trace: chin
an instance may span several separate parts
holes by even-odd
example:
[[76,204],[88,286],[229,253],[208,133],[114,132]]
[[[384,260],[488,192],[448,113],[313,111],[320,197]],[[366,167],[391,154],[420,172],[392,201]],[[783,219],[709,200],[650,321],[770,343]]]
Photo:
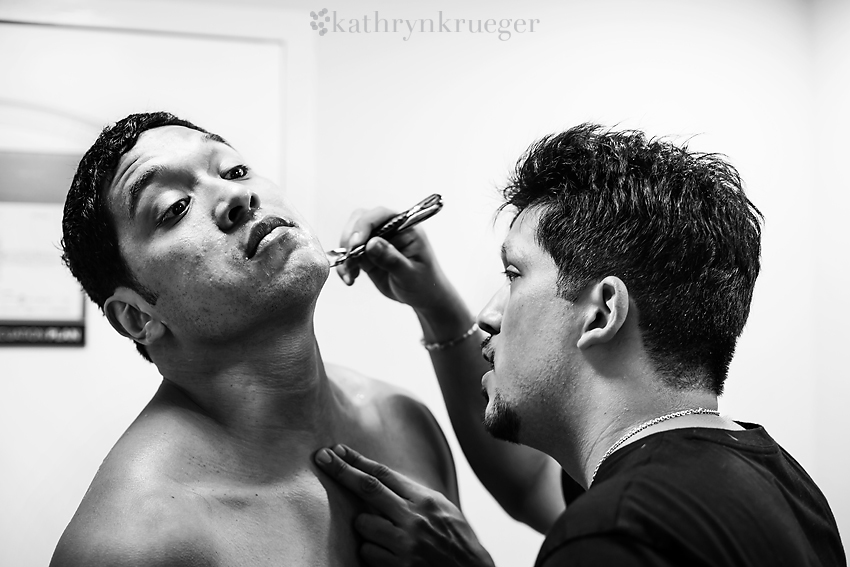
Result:
[[260,311],[255,315],[260,318],[298,318],[311,316],[317,300],[329,274],[329,270],[326,260],[323,265],[310,258],[300,255],[290,259],[285,268],[263,284],[253,288],[249,297],[245,297],[243,304],[253,304]]
[[291,254],[283,268],[283,276],[287,287],[308,290],[315,290],[316,295],[321,290],[330,275],[330,267],[324,252],[315,250],[311,248],[303,248]]
[[485,430],[495,438],[512,443],[519,444],[520,425],[521,421],[519,416],[514,409],[508,405],[497,391],[485,410],[484,423]]
[[320,257],[315,258],[306,269],[307,274],[309,275],[310,282],[315,288],[317,296],[326,283],[329,277],[331,269],[323,252]]

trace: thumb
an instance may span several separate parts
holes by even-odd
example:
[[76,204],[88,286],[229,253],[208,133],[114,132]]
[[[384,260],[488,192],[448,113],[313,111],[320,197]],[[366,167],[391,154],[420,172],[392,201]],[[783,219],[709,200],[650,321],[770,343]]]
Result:
[[393,246],[381,237],[373,237],[367,244],[366,249],[366,253],[372,264],[379,268],[392,274],[399,275],[413,270],[413,263]]

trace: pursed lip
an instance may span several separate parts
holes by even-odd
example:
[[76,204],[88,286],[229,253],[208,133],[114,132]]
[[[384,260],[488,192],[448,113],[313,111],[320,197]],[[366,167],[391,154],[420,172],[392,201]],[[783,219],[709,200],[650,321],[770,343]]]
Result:
[[251,259],[256,254],[259,244],[263,238],[277,228],[282,227],[292,227],[297,226],[293,222],[283,218],[275,216],[266,216],[251,227],[245,250],[247,259]]
[[482,350],[482,355],[485,360],[489,363],[492,369],[494,369],[494,355],[495,355],[493,347],[490,344],[492,337],[493,336],[489,336],[483,341],[481,346]]

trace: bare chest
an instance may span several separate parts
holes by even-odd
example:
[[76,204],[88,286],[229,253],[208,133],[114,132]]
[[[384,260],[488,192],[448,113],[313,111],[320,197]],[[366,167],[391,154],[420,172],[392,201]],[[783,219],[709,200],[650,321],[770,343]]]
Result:
[[213,565],[262,567],[269,566],[311,566],[352,567],[359,566],[358,555],[359,543],[352,526],[357,514],[367,510],[344,490],[319,477],[307,474],[284,487],[229,489],[209,486],[197,488],[185,497],[199,537],[208,542]]
[[[191,503],[192,516],[204,519],[198,526],[204,530],[203,536],[215,551],[215,565],[257,567],[285,565],[295,567],[319,566],[336,567],[359,567],[359,549],[362,543],[353,528],[354,519],[359,514],[369,511],[366,505],[347,490],[316,470],[306,470],[283,486],[252,488],[228,488],[213,485],[196,488],[187,498]],[[414,455],[381,455],[390,466],[429,487],[445,492],[445,488],[433,463],[418,457]]]

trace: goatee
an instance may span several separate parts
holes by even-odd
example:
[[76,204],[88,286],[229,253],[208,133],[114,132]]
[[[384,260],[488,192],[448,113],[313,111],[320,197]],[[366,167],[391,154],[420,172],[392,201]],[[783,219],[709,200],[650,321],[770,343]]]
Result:
[[[492,399],[492,409],[485,412],[483,424],[486,430],[495,438],[519,445],[520,418],[518,414],[510,407],[505,402],[498,391]],[[484,397],[487,398],[486,392]]]

